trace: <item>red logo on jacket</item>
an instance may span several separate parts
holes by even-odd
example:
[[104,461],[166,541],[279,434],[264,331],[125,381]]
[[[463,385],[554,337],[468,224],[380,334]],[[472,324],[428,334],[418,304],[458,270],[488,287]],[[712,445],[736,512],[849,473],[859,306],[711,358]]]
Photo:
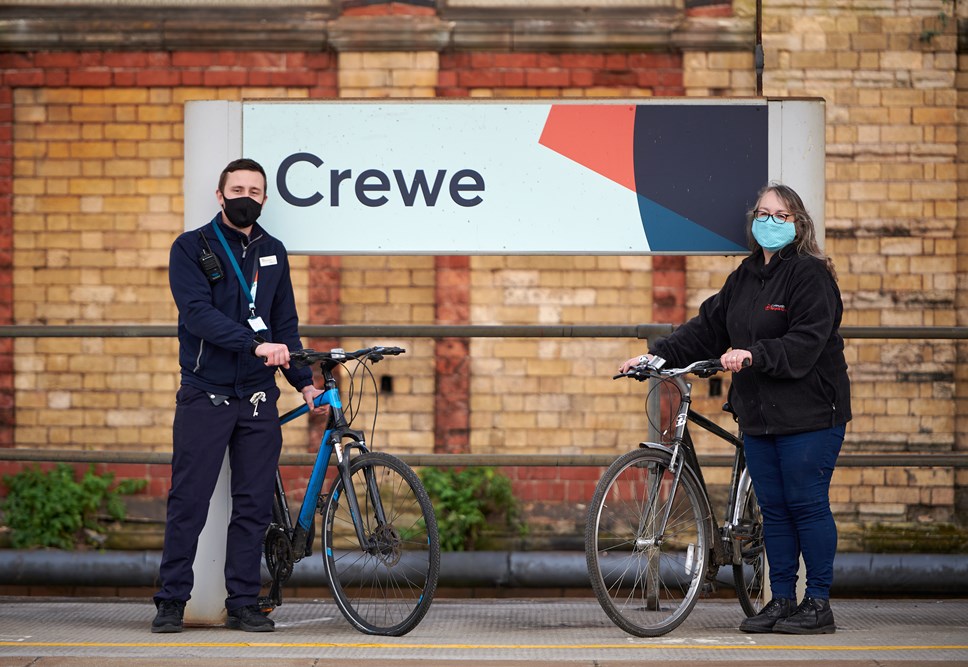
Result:
[[786,306],[782,304],[768,304],[765,306],[765,310],[768,311],[786,312]]

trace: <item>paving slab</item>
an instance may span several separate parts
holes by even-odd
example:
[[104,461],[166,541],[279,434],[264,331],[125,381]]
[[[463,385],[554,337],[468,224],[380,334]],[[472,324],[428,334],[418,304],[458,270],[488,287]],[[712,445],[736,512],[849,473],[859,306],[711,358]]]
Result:
[[828,666],[875,667],[922,667],[935,664],[968,665],[968,600],[833,600],[838,632],[823,636],[749,635],[736,630],[742,615],[736,600],[702,600],[681,627],[659,638],[633,638],[612,624],[593,599],[437,599],[421,624],[405,637],[393,638],[363,635],[349,626],[330,599],[288,601],[273,613],[278,629],[273,633],[246,633],[219,627],[189,627],[179,634],[150,634],[149,626],[155,610],[149,600],[0,597],[0,667],[32,667],[146,665],[209,667],[232,666],[324,667],[338,664],[437,667],[448,665],[555,667],[672,663],[677,667],[747,663],[795,665],[824,661]]

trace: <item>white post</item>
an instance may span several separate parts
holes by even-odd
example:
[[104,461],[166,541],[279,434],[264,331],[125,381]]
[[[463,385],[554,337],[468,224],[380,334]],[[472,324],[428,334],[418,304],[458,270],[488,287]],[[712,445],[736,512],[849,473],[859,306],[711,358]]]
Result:
[[[197,228],[210,220],[218,209],[215,193],[220,172],[229,162],[242,156],[241,103],[224,101],[186,102],[184,136],[184,229],[189,230]],[[224,579],[227,531],[232,509],[229,459],[227,451],[216,487],[211,498],[207,520],[199,539],[198,549],[193,566],[195,584],[185,611],[185,623],[198,625],[221,625],[225,619],[224,601],[227,594]]]
[[226,614],[224,603],[227,593],[224,580],[224,567],[226,555],[227,530],[232,508],[231,495],[231,476],[228,451],[226,451],[217,483],[210,502],[206,523],[199,538],[198,548],[193,566],[194,578],[194,586],[185,610],[185,623],[195,625],[220,625],[224,623]]

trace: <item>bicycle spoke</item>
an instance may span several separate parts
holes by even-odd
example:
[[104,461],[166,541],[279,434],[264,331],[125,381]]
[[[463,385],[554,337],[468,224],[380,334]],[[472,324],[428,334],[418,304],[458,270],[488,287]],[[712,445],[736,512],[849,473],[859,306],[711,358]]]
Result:
[[684,619],[701,592],[707,547],[705,502],[694,479],[685,473],[675,486],[667,469],[668,454],[637,450],[621,458],[604,475],[597,488],[586,529],[586,556],[593,586],[603,608],[613,621],[628,632],[641,636],[654,636],[670,631]]
[[[400,460],[385,454],[372,452],[356,457],[351,466],[353,490],[358,500],[361,516],[357,518],[367,540],[363,546],[359,543],[347,500],[343,496],[342,480],[337,480],[326,506],[324,536],[326,547],[324,555],[331,586],[338,605],[346,618],[361,631],[372,634],[401,635],[414,628],[427,611],[435,591],[439,572],[439,544],[433,511],[426,493],[415,474]],[[385,522],[380,523],[375,502],[379,502]],[[375,480],[373,489],[368,485],[367,479]]]

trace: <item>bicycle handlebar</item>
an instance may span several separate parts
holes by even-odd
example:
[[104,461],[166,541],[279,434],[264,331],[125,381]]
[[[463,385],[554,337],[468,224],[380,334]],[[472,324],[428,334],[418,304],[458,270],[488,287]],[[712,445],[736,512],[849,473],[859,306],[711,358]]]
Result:
[[[634,366],[626,373],[614,374],[613,379],[624,377],[629,377],[639,381],[643,381],[651,377],[673,377],[693,373],[700,377],[706,378],[726,370],[722,365],[719,358],[696,361],[682,368],[662,369],[665,360],[659,357],[654,357],[648,362]],[[750,365],[749,359],[745,359],[742,366],[746,367]]]
[[395,347],[375,346],[347,352],[340,348],[335,348],[329,351],[316,351],[312,349],[304,349],[290,352],[290,364],[298,368],[312,365],[316,363],[328,361],[339,362],[354,359],[360,359],[377,363],[386,356],[396,356],[406,352],[405,348]]

